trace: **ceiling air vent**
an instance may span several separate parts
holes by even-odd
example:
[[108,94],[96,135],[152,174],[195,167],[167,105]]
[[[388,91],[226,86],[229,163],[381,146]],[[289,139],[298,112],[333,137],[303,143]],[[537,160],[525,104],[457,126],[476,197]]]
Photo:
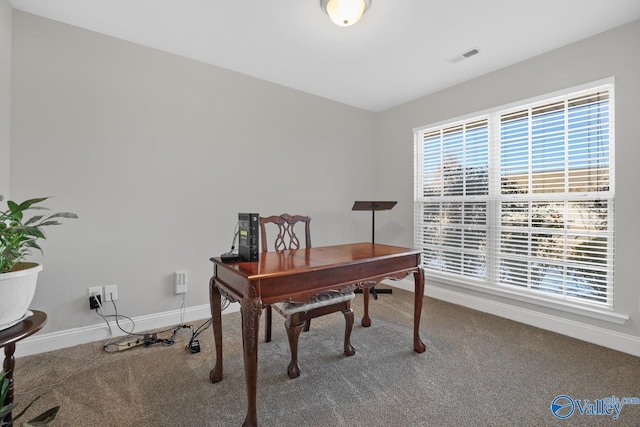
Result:
[[455,64],[461,61],[469,58],[479,53],[479,49],[477,48],[473,48],[453,58],[449,59],[449,63]]
[[464,58],[468,58],[479,53],[479,50],[476,48],[474,48],[470,50],[462,54],[462,55]]

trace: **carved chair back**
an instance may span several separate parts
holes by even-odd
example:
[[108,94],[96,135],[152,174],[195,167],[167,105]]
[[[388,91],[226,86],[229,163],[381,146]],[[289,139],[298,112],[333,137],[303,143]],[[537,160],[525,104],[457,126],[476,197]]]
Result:
[[[305,248],[311,248],[310,225],[311,218],[309,216],[295,215],[290,215],[286,213],[278,216],[260,217],[261,237],[261,252],[267,252],[269,248],[266,230],[266,224],[274,224],[277,228],[278,232],[274,242],[274,250],[277,251],[300,249],[301,245],[300,240],[296,234],[294,229],[296,224],[300,223],[304,225],[304,230]],[[296,230],[300,231],[300,226]]]

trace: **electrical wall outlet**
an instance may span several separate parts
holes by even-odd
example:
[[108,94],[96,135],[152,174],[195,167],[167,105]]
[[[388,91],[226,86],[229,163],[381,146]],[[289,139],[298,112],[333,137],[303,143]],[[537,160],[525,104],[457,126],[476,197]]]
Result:
[[183,294],[187,292],[187,272],[185,271],[180,271],[175,273],[175,293],[178,294]]
[[109,285],[104,287],[104,300],[107,301],[114,301],[118,299],[117,289],[117,285]]
[[101,287],[90,287],[89,289],[88,287],[89,301],[89,305],[91,310],[99,308],[99,303],[101,303],[102,289]]

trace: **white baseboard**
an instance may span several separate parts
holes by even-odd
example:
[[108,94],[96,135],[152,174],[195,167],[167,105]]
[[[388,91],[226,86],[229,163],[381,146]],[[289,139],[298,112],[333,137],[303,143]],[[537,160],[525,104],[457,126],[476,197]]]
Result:
[[[35,334],[16,344],[15,356],[19,357],[31,355],[98,341],[107,340],[109,331],[106,322],[93,325],[45,334]],[[182,324],[182,310],[174,310],[167,312],[159,313],[133,318],[136,333]],[[184,322],[191,322],[211,317],[210,306],[208,304],[184,309]],[[114,337],[125,336],[124,332],[120,330],[114,321],[109,323]],[[239,304],[233,302],[223,313],[239,311]],[[126,330],[130,330],[131,322],[127,320],[119,320],[120,325]]]
[[[640,338],[638,337],[543,313],[447,289],[426,285],[424,295],[491,314],[561,334],[640,357]],[[46,334],[36,334],[16,344],[16,357],[25,356],[108,339],[108,330],[105,323]],[[151,330],[179,324],[181,320],[181,310],[176,310],[133,318],[137,331]],[[208,304],[185,309],[185,323],[210,317],[210,309]],[[385,284],[410,291],[414,290],[413,277],[395,282],[385,280]],[[124,335],[112,321],[111,327],[115,337]],[[233,303],[224,313],[239,311],[239,304]],[[131,323],[120,322],[125,329]]]
[[[425,285],[425,295],[430,297],[466,307],[550,331],[640,357],[640,337],[630,335],[548,314],[503,303],[490,300],[485,298],[469,295],[465,293],[433,286]],[[383,283],[410,291],[414,291],[414,284],[412,276],[397,282],[387,281]]]

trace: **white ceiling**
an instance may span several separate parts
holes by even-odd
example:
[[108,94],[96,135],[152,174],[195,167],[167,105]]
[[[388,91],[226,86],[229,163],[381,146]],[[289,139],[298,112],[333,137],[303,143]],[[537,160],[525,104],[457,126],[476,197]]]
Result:
[[[373,0],[370,8],[359,23],[351,27],[337,27],[320,8],[320,0],[10,0],[11,5],[16,9],[232,70],[373,112],[381,111],[640,18],[640,0]],[[455,64],[448,61],[472,48],[479,48],[480,54]]]

